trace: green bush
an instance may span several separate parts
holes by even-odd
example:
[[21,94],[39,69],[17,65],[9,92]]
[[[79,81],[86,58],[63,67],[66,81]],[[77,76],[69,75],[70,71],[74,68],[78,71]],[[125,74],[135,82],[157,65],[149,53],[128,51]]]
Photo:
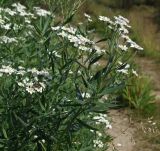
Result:
[[123,96],[126,101],[127,101],[130,106],[136,109],[145,113],[149,113],[149,114],[153,113],[153,112],[155,108],[154,100],[155,102],[155,97],[152,93],[152,89],[150,80],[148,78],[144,77],[133,77],[129,82],[127,87],[124,89]]
[[[11,7],[8,3],[4,8],[0,8],[0,47],[1,51],[0,60],[0,150],[9,151],[55,151],[78,150],[99,151],[106,150],[109,137],[105,132],[107,128],[112,128],[106,115],[101,113],[106,113],[108,106],[108,101],[106,101],[106,95],[111,95],[124,88],[126,82],[130,75],[131,68],[126,57],[129,52],[129,48],[133,48],[142,50],[143,49],[139,46],[128,37],[128,20],[120,16],[116,16],[113,21],[103,15],[98,18],[92,18],[85,13],[86,21],[74,27],[70,23],[80,3],[73,3],[71,8],[63,1],[59,1],[62,7],[61,9],[64,17],[60,18],[60,14],[55,13],[55,9],[47,10],[37,7],[32,7],[29,9],[19,3],[14,3]],[[94,21],[99,22],[105,30],[103,34],[95,42],[96,32],[96,28],[89,29],[89,24]],[[106,43],[102,50],[99,44],[102,42]],[[101,58],[105,59],[102,67],[100,63]]]

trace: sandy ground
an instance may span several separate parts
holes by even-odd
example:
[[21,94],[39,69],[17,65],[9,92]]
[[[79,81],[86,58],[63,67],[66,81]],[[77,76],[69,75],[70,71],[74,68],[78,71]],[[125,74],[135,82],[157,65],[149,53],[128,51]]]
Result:
[[133,133],[134,134],[136,130],[134,125],[132,121],[131,121],[128,112],[127,114],[127,110],[122,109],[120,110],[111,110],[109,114],[112,118],[112,129],[109,130],[109,134],[113,137],[113,141],[110,145],[109,151],[132,151],[135,145],[135,141],[133,137]]
[[[119,110],[111,110],[109,114],[109,115],[112,119],[112,128],[109,132],[113,139],[112,143],[110,145],[109,151],[154,151],[156,150],[152,149],[150,148],[154,148],[153,144],[148,144],[148,142],[147,141],[142,139],[141,134],[137,134],[141,124],[131,120],[131,119],[127,109],[121,109]],[[137,57],[136,59],[136,63],[139,65],[141,73],[149,77],[153,83],[154,89],[154,93],[156,96],[156,100],[159,104],[160,102],[160,63],[157,63],[153,60],[151,60],[147,58]],[[160,151],[160,148],[157,150],[156,151]],[[136,135],[136,140],[135,138]]]

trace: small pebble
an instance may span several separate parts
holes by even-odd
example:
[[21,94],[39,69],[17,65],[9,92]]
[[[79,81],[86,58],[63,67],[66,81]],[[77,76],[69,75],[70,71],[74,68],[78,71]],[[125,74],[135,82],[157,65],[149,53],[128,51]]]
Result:
[[118,142],[117,146],[120,147],[123,145],[119,143]]

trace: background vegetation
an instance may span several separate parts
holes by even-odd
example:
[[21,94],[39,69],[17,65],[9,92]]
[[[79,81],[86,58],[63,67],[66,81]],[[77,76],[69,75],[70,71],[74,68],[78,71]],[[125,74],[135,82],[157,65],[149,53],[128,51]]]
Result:
[[[0,8],[0,46],[1,50],[0,63],[0,128],[0,149],[7,151],[11,150],[16,151],[23,151],[27,150],[32,151],[47,151],[76,150],[101,151],[107,149],[110,138],[105,132],[111,126],[106,114],[108,108],[118,106],[112,103],[117,96],[117,93],[124,88],[128,80],[135,72],[130,62],[131,54],[130,49],[139,50],[143,49],[129,38],[128,32],[129,24],[127,19],[121,16],[116,16],[112,19],[102,16],[96,17],[92,17],[85,13],[86,20],[81,24],[74,25],[73,18],[82,1],[63,1],[49,1],[38,4],[33,1],[26,3],[27,7],[19,3],[10,4],[10,1],[1,1],[3,8]],[[103,28],[103,32],[99,33],[93,25]],[[99,44],[103,42],[103,47]],[[99,62],[103,60],[103,65]]]
[[160,25],[159,19],[160,13],[160,1],[158,0],[153,0],[155,1],[149,0],[121,0],[112,0],[114,1],[108,0],[96,0],[92,1],[88,0],[87,2],[86,0],[86,6],[85,4],[82,8],[83,13],[85,10],[87,13],[95,15],[96,13],[109,16],[112,17],[112,16],[120,14],[128,18],[132,27],[132,37],[138,41],[145,49],[145,51],[141,53],[141,55],[150,57],[151,58],[155,58],[158,62],[160,59],[160,46],[159,42],[160,38],[160,31],[159,33]]
[[[160,60],[160,53],[158,16],[160,16],[160,1],[146,0],[87,0],[82,7],[80,1],[68,0],[58,0],[30,1],[20,0],[22,4],[27,5],[27,9],[30,9],[34,6],[39,6],[46,10],[50,10],[56,15],[56,19],[51,17],[45,18],[41,18],[33,23],[33,37],[27,37],[27,41],[23,41],[20,45],[12,45],[10,48],[2,44],[1,49],[4,50],[1,55],[1,65],[3,70],[3,63],[9,66],[13,65],[16,70],[20,70],[18,66],[23,65],[24,68],[36,67],[38,71],[49,67],[49,73],[56,78],[50,79],[46,79],[51,83],[41,95],[31,95],[18,88],[15,79],[20,78],[15,76],[1,79],[1,91],[0,102],[2,107],[0,111],[1,117],[1,124],[0,147],[5,150],[45,150],[50,151],[52,147],[54,151],[61,150],[92,150],[94,146],[97,150],[103,150],[98,147],[103,139],[106,150],[110,138],[107,134],[99,140],[98,136],[105,132],[104,126],[110,127],[109,121],[100,113],[105,113],[107,109],[122,106],[122,101],[126,101],[129,106],[145,113],[150,113],[155,110],[153,100],[155,99],[152,93],[152,89],[149,80],[145,78],[134,76],[131,80],[130,77],[133,70],[129,70],[127,75],[118,74],[115,70],[126,72],[127,63],[133,63],[128,59],[135,53],[135,49],[130,53],[118,52],[119,49],[117,43],[119,35],[111,29],[105,28],[106,24],[97,22],[97,14],[111,17],[112,19],[116,15],[122,14],[130,20],[133,27],[131,34],[132,38],[140,43],[144,47],[145,51],[140,52],[141,55]],[[75,32],[80,35],[97,41],[98,45],[107,50],[105,54],[85,53],[75,53],[75,47],[67,41],[66,37],[60,38],[51,32],[51,27],[58,25],[64,27],[68,24],[68,26],[79,24]],[[23,24],[23,28],[16,33],[19,38],[28,30],[23,19],[17,20],[13,19],[14,23]],[[0,5],[5,7],[9,6],[14,2],[2,0]],[[16,34],[12,30],[7,32],[2,31],[1,34],[9,36]],[[102,126],[95,124],[99,119],[103,121]],[[88,14],[93,16],[93,22],[90,22],[91,17],[86,15]],[[84,23],[83,27],[78,23],[83,20]],[[60,53],[55,53],[52,48]],[[78,75],[79,70],[83,75]],[[122,64],[117,61],[125,61]],[[34,78],[27,73],[30,78]],[[119,106],[117,104],[121,98]],[[45,126],[47,121],[49,126]],[[4,58],[10,61],[4,61]],[[101,98],[104,102],[99,101]],[[80,15],[76,15],[77,11]],[[87,60],[84,56],[88,56]],[[14,64],[10,64],[13,60]],[[97,129],[101,129],[100,133]],[[51,134],[51,129],[54,129]],[[86,14],[84,17],[84,11]],[[96,31],[96,33],[91,32]]]

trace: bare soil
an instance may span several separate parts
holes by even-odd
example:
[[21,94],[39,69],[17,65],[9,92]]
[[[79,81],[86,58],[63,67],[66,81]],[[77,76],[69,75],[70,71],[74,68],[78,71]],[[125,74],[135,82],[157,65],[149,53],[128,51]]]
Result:
[[111,110],[109,115],[112,117],[112,129],[109,130],[109,134],[113,137],[113,140],[111,144],[110,145],[109,151],[132,151],[135,145],[135,141],[133,136],[136,130],[134,123],[131,121],[130,116],[127,109],[126,110],[122,109],[118,110]]
[[[113,129],[109,130],[109,134],[113,137],[113,141],[110,145],[109,151],[160,151],[160,143],[153,143],[153,140],[157,140],[156,141],[160,139],[160,135],[157,131],[154,135],[153,122],[150,124],[152,125],[146,126],[146,123],[148,123],[148,120],[136,121],[132,120],[131,117],[129,110],[125,109],[121,109],[119,110],[111,110],[109,114],[112,119],[112,128]],[[160,108],[160,63],[157,62],[148,58],[142,57],[137,57],[135,62],[139,67],[140,71],[143,75],[148,76],[151,80],[152,81],[154,90],[153,91],[156,96],[156,101]],[[153,133],[152,131],[153,128]]]

